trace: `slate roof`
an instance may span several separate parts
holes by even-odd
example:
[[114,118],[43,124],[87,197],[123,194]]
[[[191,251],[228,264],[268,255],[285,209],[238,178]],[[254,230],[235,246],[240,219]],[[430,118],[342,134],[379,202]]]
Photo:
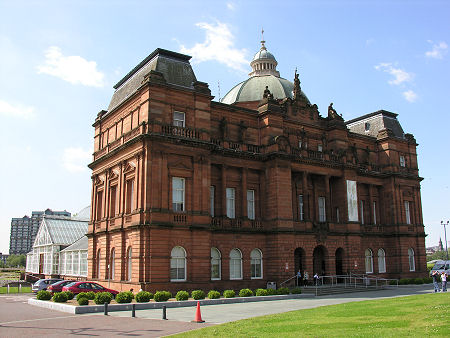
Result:
[[379,131],[385,129],[390,129],[395,137],[403,139],[405,138],[403,130],[397,118],[398,114],[383,110],[381,110],[344,122],[350,131],[358,134],[370,136],[377,137]]
[[65,217],[52,216],[48,216],[43,218],[42,222],[46,228],[50,237],[52,244],[57,245],[69,245],[73,243],[79,239],[87,233],[88,229],[88,221],[77,220]]
[[65,249],[61,250],[61,252],[70,251],[88,250],[88,240],[87,236],[83,236]]
[[152,70],[157,71],[162,73],[167,83],[193,89],[193,83],[197,80],[189,61],[191,58],[190,56],[158,48],[141,62],[114,86],[115,92],[108,107],[108,111],[112,110],[133,94],[140,87],[145,76]]

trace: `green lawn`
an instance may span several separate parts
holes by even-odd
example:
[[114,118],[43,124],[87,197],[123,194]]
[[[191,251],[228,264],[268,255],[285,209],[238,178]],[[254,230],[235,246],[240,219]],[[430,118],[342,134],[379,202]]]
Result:
[[[31,287],[22,287],[20,291],[22,293],[31,293]],[[16,293],[20,292],[17,290],[20,288],[16,287],[10,287],[9,293]],[[5,294],[9,291],[7,291],[7,287],[0,287],[0,294]]]
[[179,336],[188,337],[208,337],[212,336],[229,337],[328,337],[424,337],[434,336],[450,337],[450,292],[368,301],[355,302],[312,309],[293,311],[276,315],[271,315],[243,320],[183,333]]

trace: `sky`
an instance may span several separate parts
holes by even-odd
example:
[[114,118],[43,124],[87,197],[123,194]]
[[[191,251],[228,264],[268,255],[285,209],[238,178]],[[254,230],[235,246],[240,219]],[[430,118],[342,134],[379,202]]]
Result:
[[450,3],[446,1],[382,0],[312,1],[193,1],[85,1],[42,1],[0,0],[0,223],[0,252],[9,253],[10,218],[31,215],[32,210],[66,210],[75,213],[90,204],[91,180],[87,165],[92,159],[94,129],[92,125],[98,112],[107,108],[113,93],[113,86],[135,66],[158,47],[191,55],[191,63],[199,81],[207,82],[216,100],[224,95],[236,84],[246,79],[250,70],[249,62],[260,47],[262,27],[268,50],[275,55],[281,76],[293,81],[296,67],[300,76],[302,89],[312,103],[316,103],[324,117],[329,103],[347,120],[382,109],[397,113],[404,132],[413,134],[417,140],[423,211],[427,246],[436,245],[444,233],[440,222],[450,220],[450,106],[448,102],[450,95]]

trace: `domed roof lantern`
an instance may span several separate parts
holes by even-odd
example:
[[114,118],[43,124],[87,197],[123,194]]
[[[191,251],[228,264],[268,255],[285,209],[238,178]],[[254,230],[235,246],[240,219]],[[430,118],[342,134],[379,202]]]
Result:
[[263,36],[264,30],[262,30],[262,34],[261,47],[259,51],[255,55],[253,59],[250,64],[253,70],[249,75],[251,77],[256,76],[269,75],[273,75],[280,78],[280,73],[276,70],[277,62],[273,54],[268,51],[265,45],[265,41]]

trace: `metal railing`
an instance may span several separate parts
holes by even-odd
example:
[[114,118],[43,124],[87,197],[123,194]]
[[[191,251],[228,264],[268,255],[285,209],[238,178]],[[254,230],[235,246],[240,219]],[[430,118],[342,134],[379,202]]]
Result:
[[351,274],[347,275],[326,275],[311,279],[305,280],[297,281],[297,274],[280,283],[279,287],[288,286],[288,283],[294,281],[296,286],[311,286],[315,288],[316,295],[318,294],[320,289],[332,288],[339,289],[339,288],[346,289],[352,288],[355,289],[382,289],[392,287],[398,287],[398,279],[393,279],[383,278],[367,275]]

